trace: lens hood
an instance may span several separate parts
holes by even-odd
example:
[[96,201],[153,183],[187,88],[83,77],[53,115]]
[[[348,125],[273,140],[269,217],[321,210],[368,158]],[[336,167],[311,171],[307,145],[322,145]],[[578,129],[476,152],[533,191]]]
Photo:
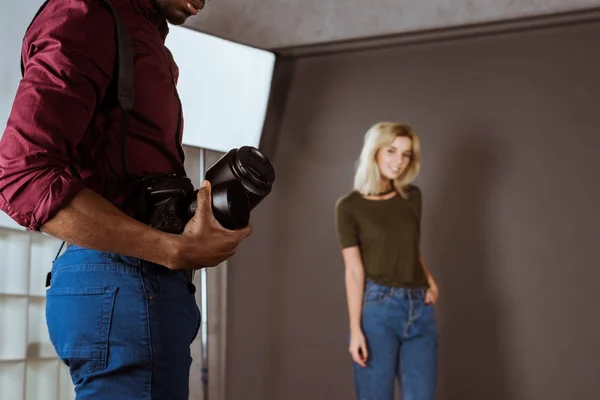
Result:
[[217,184],[212,187],[212,211],[215,218],[224,228],[232,230],[244,228],[248,225],[250,216],[250,206],[247,194],[242,184],[238,181],[231,181]]

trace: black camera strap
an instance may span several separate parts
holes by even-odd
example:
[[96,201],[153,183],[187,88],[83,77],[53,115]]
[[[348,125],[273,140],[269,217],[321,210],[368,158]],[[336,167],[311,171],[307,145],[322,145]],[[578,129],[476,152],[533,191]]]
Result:
[[[128,178],[135,181],[129,171],[127,164],[127,152],[126,148],[127,136],[129,128],[129,114],[134,104],[134,65],[130,39],[127,28],[119,16],[116,10],[110,0],[100,0],[108,6],[114,19],[117,47],[116,64],[117,74],[117,80],[116,85],[118,102],[122,112],[121,126],[122,168],[123,174]],[[51,0],[46,0],[38,10],[26,31],[28,31],[36,19]],[[71,173],[78,177],[80,177],[74,165],[69,166]],[[25,70],[22,56],[21,59],[21,74],[24,75]]]
[[114,18],[117,41],[117,80],[117,95],[119,104],[122,110],[121,130],[122,170],[127,178],[134,180],[128,169],[127,162],[127,151],[126,149],[129,126],[129,113],[134,104],[134,65],[130,39],[127,28],[122,21],[112,3],[108,0],[102,0],[108,5],[112,12]]

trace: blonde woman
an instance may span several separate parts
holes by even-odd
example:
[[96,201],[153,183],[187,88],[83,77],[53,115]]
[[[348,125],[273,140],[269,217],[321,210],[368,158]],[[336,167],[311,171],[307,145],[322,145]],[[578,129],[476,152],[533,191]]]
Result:
[[438,299],[438,288],[423,259],[419,247],[422,206],[420,189],[412,183],[420,170],[420,146],[418,137],[408,125],[381,121],[367,130],[354,181],[354,189],[336,201],[335,221],[345,267],[345,278],[350,327],[350,351],[353,361],[356,392],[359,400],[393,400],[394,382],[398,381],[403,400],[434,400],[437,375],[437,330],[433,306]]

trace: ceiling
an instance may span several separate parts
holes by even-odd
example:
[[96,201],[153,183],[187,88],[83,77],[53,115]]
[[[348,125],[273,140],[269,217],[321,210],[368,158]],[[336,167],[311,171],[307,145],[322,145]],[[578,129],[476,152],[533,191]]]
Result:
[[210,0],[203,11],[186,23],[187,27],[240,43],[269,50],[383,36],[403,34],[411,32],[509,20],[526,17],[541,16],[600,7],[600,0]]

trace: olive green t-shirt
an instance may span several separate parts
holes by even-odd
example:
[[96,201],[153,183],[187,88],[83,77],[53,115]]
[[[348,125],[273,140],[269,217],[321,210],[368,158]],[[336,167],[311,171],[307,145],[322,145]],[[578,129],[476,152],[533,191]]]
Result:
[[383,200],[366,200],[358,191],[352,191],[336,201],[335,212],[335,224],[341,248],[359,246],[365,271],[365,277],[385,286],[417,288],[426,287],[427,283],[420,259],[420,248],[421,192],[417,186],[411,185],[407,188],[407,199],[399,194],[389,199]]

